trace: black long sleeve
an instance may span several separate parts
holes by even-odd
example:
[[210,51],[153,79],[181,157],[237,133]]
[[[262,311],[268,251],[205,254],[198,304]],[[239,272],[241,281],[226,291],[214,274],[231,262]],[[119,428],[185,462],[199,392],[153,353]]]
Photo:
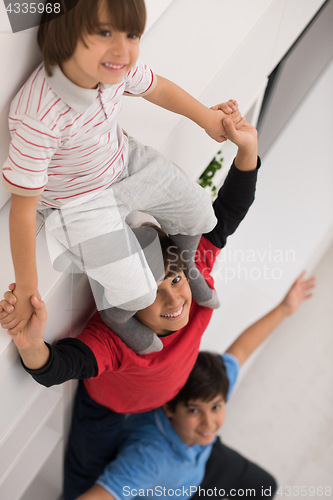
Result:
[[21,361],[24,368],[38,383],[47,387],[60,384],[68,380],[75,379],[86,379],[90,378],[96,374],[98,370],[97,362],[95,356],[90,348],[78,339],[72,338],[66,338],[61,340],[54,346],[46,344],[50,351],[50,357],[48,363],[42,368],[38,370],[29,370],[24,364],[22,360]]
[[[238,170],[234,164],[231,167],[225,181],[218,194],[213,206],[218,221],[216,226],[211,232],[204,235],[216,248],[223,248],[226,243],[227,237],[233,233],[245,216],[254,199],[258,168],[260,167],[260,160],[258,157],[257,169],[245,172]],[[72,338],[66,338],[59,341],[55,346],[47,345],[50,351],[50,359],[44,367],[38,370],[30,370],[22,363],[25,370],[39,383],[47,387],[59,384],[72,379],[87,379],[93,377],[98,371],[98,366],[94,353],[88,346],[78,339]]]
[[238,170],[234,163],[232,165],[230,169],[223,185],[220,189],[216,200],[214,201],[213,206],[218,222],[214,229],[210,232],[202,235],[218,248],[224,248],[228,236],[234,233],[240,223],[244,218],[247,212],[254,200],[257,177],[258,170],[261,164],[259,156],[256,170],[244,171]]

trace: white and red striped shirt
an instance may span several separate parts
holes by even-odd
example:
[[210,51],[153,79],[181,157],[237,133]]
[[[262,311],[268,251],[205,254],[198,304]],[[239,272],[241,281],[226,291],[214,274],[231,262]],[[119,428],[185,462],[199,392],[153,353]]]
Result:
[[152,91],[156,83],[153,72],[139,60],[120,83],[113,85],[100,85],[95,89],[85,89],[74,84],[64,75],[59,67],[53,68],[52,78],[46,75],[43,64],[36,69],[12,101],[9,117],[11,140],[8,157],[3,167],[3,184],[10,192],[25,196],[40,195],[39,204],[56,208],[74,206],[94,197],[113,182],[122,171],[127,158],[128,146],[123,133],[117,122],[117,118],[121,110],[121,97],[124,93],[141,96],[146,95]]

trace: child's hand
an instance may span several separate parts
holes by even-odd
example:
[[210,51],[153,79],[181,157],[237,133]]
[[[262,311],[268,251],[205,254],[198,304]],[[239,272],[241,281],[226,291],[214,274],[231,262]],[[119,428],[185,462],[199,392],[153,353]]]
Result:
[[209,124],[205,129],[206,133],[215,140],[220,143],[225,141],[229,138],[228,133],[223,124],[223,120],[228,117],[232,122],[237,130],[242,127],[245,122],[245,118],[242,118],[240,111],[238,109],[238,103],[234,100],[229,100],[228,102],[219,104],[212,107],[211,110],[216,112],[211,115],[211,120]]
[[244,118],[243,119],[242,125],[238,130],[234,125],[230,118],[227,118],[223,120],[224,127],[227,133],[227,138],[236,145],[243,151],[248,153],[252,152],[254,146],[257,147],[257,130],[253,126],[246,122]]
[[224,114],[228,115],[238,112],[239,116],[241,116],[239,111],[238,109],[238,105],[237,101],[233,100],[229,100],[228,102],[221,103],[212,107],[211,109],[216,110],[220,109]]
[[304,281],[305,270],[301,275],[295,282],[292,286],[287,294],[281,303],[281,304],[285,309],[288,316],[294,313],[302,302],[302,301],[312,297],[313,293],[311,293],[316,284],[315,282],[316,278],[314,277]]
[[[7,313],[2,312],[0,316],[0,323],[3,329],[7,329],[9,334],[17,335],[24,327],[27,323],[33,313],[34,309],[31,303],[30,297],[20,291],[21,290],[15,289],[15,309],[10,303],[6,303],[3,308]],[[8,296],[8,300],[13,301],[13,297]],[[14,289],[16,285],[11,285],[12,289]],[[8,309],[11,307],[11,310]]]
[[213,110],[221,110],[225,116],[222,118],[226,118],[229,117],[232,121],[236,129],[236,130],[240,129],[243,125],[246,119],[242,117],[238,107],[238,102],[234,100],[230,100],[227,102],[216,105],[211,108]]
[[4,299],[1,300],[0,305],[0,324],[2,324],[3,320],[8,317],[9,313],[13,312],[14,308],[13,306],[16,302],[16,298],[14,294],[12,292],[14,291],[15,287],[15,283],[13,283],[9,285],[9,289],[10,291],[5,292],[4,295]]
[[256,170],[258,161],[257,152],[257,132],[255,128],[244,120],[243,126],[237,131],[231,120],[228,118],[223,120],[224,125],[228,135],[228,139],[239,147],[235,159],[235,166],[242,171]]
[[[33,295],[30,300],[31,308],[33,312],[30,318],[22,329],[16,333],[13,333],[11,329],[8,332],[12,337],[16,345],[19,350],[32,349],[38,347],[41,343],[44,344],[43,338],[47,317],[45,305],[43,301]],[[4,298],[0,303],[0,320],[2,325],[4,319],[11,315],[7,312],[9,308],[16,310],[17,307],[16,302],[16,297],[13,292],[15,289],[15,284],[11,284],[8,288],[12,291],[8,291],[4,294]]]

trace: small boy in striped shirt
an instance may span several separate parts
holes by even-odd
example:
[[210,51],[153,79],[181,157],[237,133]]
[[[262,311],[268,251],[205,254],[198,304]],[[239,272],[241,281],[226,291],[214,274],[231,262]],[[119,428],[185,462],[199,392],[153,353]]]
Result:
[[[158,152],[127,137],[117,122],[123,94],[143,97],[148,101],[193,120],[218,142],[226,140],[222,120],[228,114],[239,129],[244,123],[234,100],[208,109],[176,85],[152,72],[139,58],[139,42],[145,26],[146,14],[144,0],[70,0],[62,3],[61,11],[45,13],[38,31],[38,42],[44,59],[12,101],[9,120],[12,139],[8,157],[3,168],[3,184],[11,193],[10,229],[12,256],[15,270],[17,306],[8,319],[6,327],[14,334],[22,329],[33,312],[30,297],[39,294],[35,252],[35,228],[36,210],[43,216],[51,259],[56,270],[67,269],[68,257],[80,271],[88,274],[97,306],[103,319],[134,352],[144,354],[162,349],[162,343],[152,330],[138,322],[134,317],[135,311],[148,307],[155,299],[158,281],[164,274],[163,260],[156,235],[148,229],[131,230],[125,219],[134,209],[153,215],[186,256],[193,298],[201,305],[215,309],[219,304],[216,294],[197,271],[194,261],[195,253],[201,234],[211,231],[216,222],[209,198],[201,188]],[[152,269],[147,265],[146,253],[159,255]]]

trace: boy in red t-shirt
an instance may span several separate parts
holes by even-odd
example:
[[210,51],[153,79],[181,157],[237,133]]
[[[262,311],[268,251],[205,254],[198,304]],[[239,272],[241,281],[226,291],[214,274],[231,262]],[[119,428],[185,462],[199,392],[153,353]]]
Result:
[[[73,499],[91,486],[108,462],[113,458],[125,414],[142,412],[157,408],[173,398],[185,383],[198,355],[201,338],[211,318],[213,310],[198,305],[193,299],[186,275],[186,265],[182,259],[182,255],[166,235],[161,238],[166,273],[158,287],[157,297],[153,304],[137,313],[137,319],[143,324],[154,328],[163,344],[163,351],[142,355],[136,354],[123,343],[105,324],[98,313],[89,321],[81,334],[76,339],[68,338],[62,339],[54,346],[46,345],[43,340],[46,318],[45,305],[34,297],[30,299],[35,312],[25,328],[19,333],[12,336],[21,356],[24,367],[36,381],[46,386],[58,384],[70,379],[85,379],[79,385],[69,443],[65,475],[65,500]],[[238,132],[229,118],[223,121],[229,137],[239,148],[233,164],[213,206],[218,222],[213,231],[201,237],[196,257],[196,265],[210,287],[213,288],[213,280],[210,273],[220,249],[226,245],[226,237],[234,232],[253,202],[258,168],[260,163],[257,156],[257,136],[255,128],[246,123]],[[7,301],[1,301],[0,322],[4,323],[9,308],[14,309]],[[5,297],[12,305],[16,298],[7,291]]]

